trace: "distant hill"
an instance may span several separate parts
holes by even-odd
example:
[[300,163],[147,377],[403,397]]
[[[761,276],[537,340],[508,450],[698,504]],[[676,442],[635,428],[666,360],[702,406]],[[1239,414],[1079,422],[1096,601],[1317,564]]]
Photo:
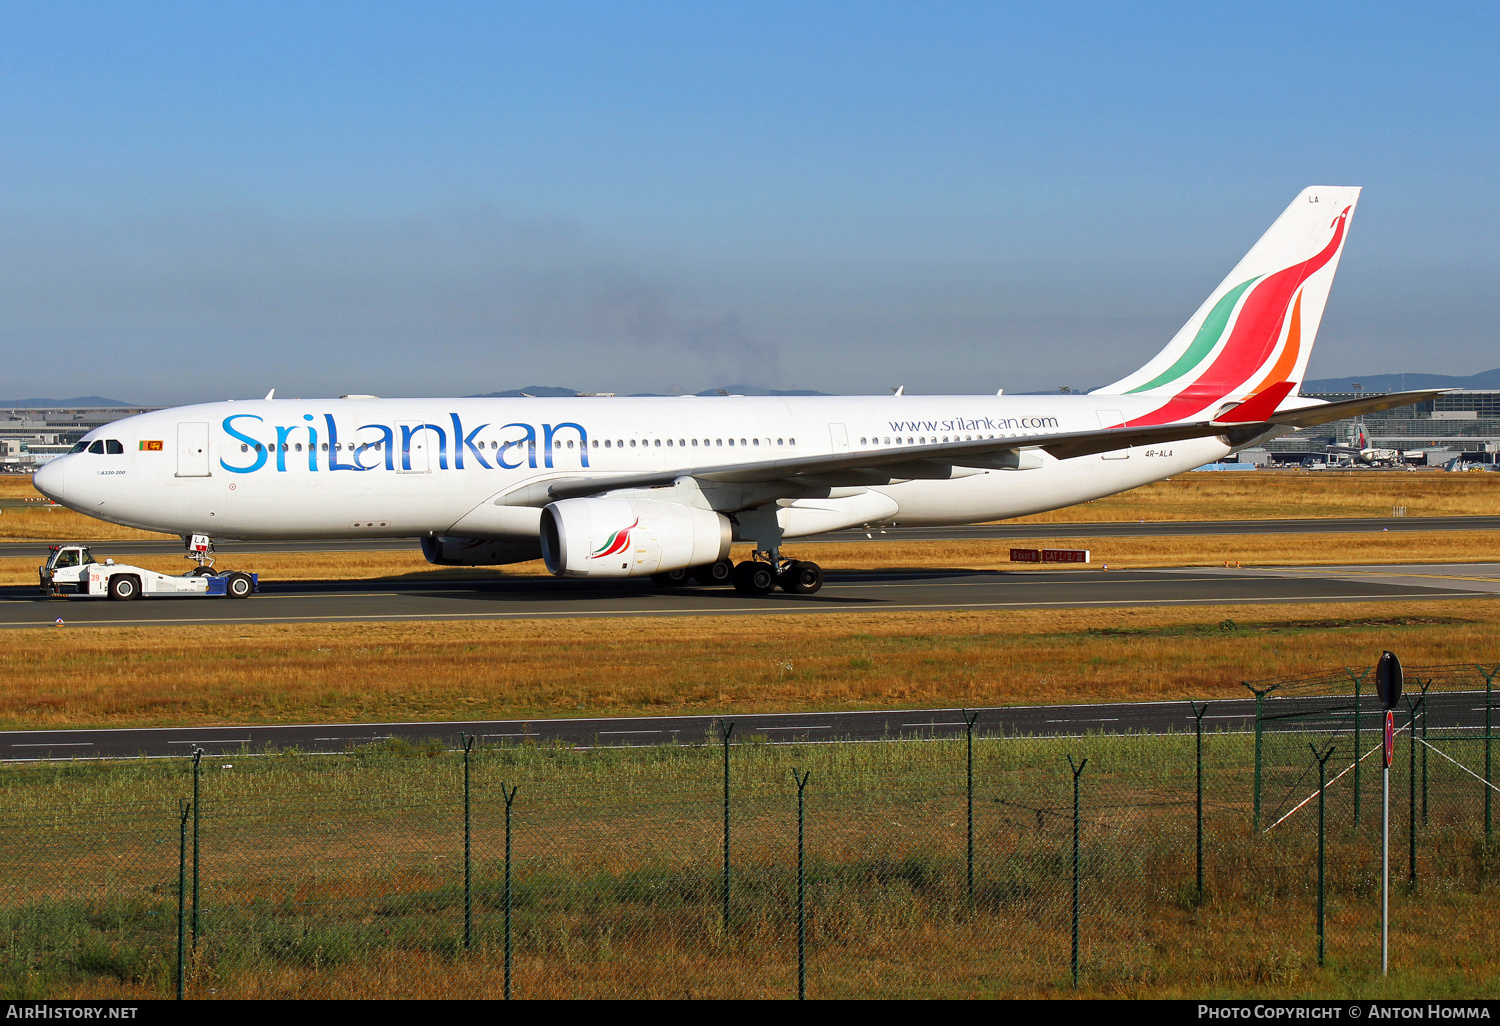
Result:
[[1500,368],[1468,376],[1454,376],[1423,373],[1376,374],[1303,381],[1301,388],[1302,394],[1322,392],[1344,393],[1353,391],[1353,385],[1358,382],[1366,392],[1389,392],[1433,388],[1457,388],[1487,390],[1500,389]]
[[0,400],[0,408],[140,408],[137,404],[96,396],[86,396],[65,399],[35,398]]

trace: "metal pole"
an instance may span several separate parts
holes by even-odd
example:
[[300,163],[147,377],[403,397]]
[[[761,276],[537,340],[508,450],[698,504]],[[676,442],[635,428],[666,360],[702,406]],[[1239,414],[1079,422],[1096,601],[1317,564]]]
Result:
[[1242,681],[1242,685],[1251,690],[1255,697],[1256,705],[1253,799],[1253,825],[1255,833],[1260,833],[1262,797],[1263,702],[1264,697],[1280,687],[1279,682],[1263,689],[1257,689],[1250,682]]
[[504,999],[509,1000],[512,995],[512,806],[519,789],[519,785],[512,786],[508,791],[503,781],[501,787],[505,802],[504,902]]
[[795,767],[792,772],[798,788],[797,814],[798,818],[797,891],[798,939],[798,1000],[806,1000],[806,942],[805,919],[805,849],[804,826],[804,791],[810,776],[810,770],[803,772],[800,776]]
[[187,824],[194,805],[190,800],[179,799],[179,825],[180,829],[177,934],[176,989],[176,1000],[183,1000],[185,996],[186,920],[187,884],[186,875],[187,853]]
[[733,721],[726,724],[721,718],[720,727],[722,738],[723,785],[722,812],[723,837],[722,846],[722,916],[723,928],[727,934],[730,923],[731,868],[730,851],[730,779],[729,746],[734,727]]
[[1201,711],[1195,702],[1191,702],[1195,717],[1196,754],[1196,867],[1197,903],[1201,906],[1204,896],[1203,820],[1203,795],[1202,720],[1208,708],[1208,703],[1204,703]]
[[[1383,767],[1382,866],[1381,925],[1382,934],[1381,945],[1381,968],[1383,976],[1388,974],[1389,883],[1390,876],[1389,867],[1390,775],[1390,761],[1383,756],[1382,761]],[[1388,731],[1391,713],[1386,711]]]
[[966,727],[966,749],[967,771],[966,785],[967,819],[966,875],[968,901],[972,905],[974,901],[974,785],[973,762],[973,734],[979,711],[974,712],[972,717],[966,708],[963,712]]
[[463,743],[464,826],[464,947],[466,951],[472,948],[472,880],[471,823],[471,795],[470,756],[475,739],[475,735],[461,735]]
[[1089,760],[1085,757],[1080,764],[1074,765],[1073,758],[1069,753],[1068,760],[1073,773],[1073,878],[1072,901],[1072,941],[1071,964],[1074,991],[1079,987],[1080,913],[1080,791],[1079,778]]
[[192,945],[196,951],[198,942],[199,926],[199,888],[200,882],[199,861],[200,813],[199,786],[200,780],[200,763],[205,750],[196,746],[193,750],[193,785],[192,814],[193,824],[192,865],[193,869],[192,890],[192,910],[191,931]]
[[1309,745],[1319,765],[1318,866],[1317,930],[1318,946],[1318,961],[1320,966],[1324,964],[1326,947],[1325,940],[1326,885],[1326,826],[1325,809],[1326,763],[1335,749],[1332,745],[1320,756],[1315,746]]

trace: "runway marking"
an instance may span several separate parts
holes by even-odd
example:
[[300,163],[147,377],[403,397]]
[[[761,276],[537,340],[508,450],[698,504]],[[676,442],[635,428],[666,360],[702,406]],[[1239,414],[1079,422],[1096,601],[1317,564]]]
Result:
[[253,738],[238,738],[234,739],[222,739],[175,741],[168,741],[165,743],[178,745],[189,744],[214,744],[237,743],[248,743],[253,741]]
[[783,726],[757,726],[753,725],[746,728],[748,730],[778,730],[783,731],[813,729],[833,729],[833,725],[805,725]]
[[1118,722],[1120,718],[1116,717],[1111,718],[1098,717],[1094,718],[1068,718],[1043,721],[1049,723],[1063,723],[1076,722],[1080,723],[1087,722]]
[[904,723],[901,725],[905,727],[950,726],[968,726],[967,723],[960,721],[946,721],[944,722],[918,723]]
[[73,742],[33,743],[16,743],[11,745],[11,747],[47,747],[90,746],[96,743],[92,741],[87,741],[83,742]]
[[625,730],[621,731],[596,731],[600,736],[611,735],[634,735],[657,734],[668,733],[664,730]]

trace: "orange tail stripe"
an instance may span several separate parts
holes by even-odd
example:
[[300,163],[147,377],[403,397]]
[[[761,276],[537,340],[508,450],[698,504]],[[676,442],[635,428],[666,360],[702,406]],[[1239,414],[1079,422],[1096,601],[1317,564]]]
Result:
[[1302,294],[1299,290],[1293,307],[1286,342],[1280,357],[1268,375],[1254,387],[1251,393],[1259,393],[1270,385],[1288,380],[1295,368],[1300,349],[1300,307]]

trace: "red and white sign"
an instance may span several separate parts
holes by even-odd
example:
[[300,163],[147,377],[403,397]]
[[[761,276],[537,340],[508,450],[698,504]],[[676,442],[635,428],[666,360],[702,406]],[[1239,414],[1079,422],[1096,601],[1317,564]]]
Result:
[[1395,744],[1394,721],[1392,712],[1387,710],[1385,718],[1384,745],[1384,765],[1387,769],[1392,765],[1394,754]]
[[1011,548],[1010,553],[1010,560],[1020,562],[1084,563],[1090,562],[1090,550],[1046,549],[1029,549]]

